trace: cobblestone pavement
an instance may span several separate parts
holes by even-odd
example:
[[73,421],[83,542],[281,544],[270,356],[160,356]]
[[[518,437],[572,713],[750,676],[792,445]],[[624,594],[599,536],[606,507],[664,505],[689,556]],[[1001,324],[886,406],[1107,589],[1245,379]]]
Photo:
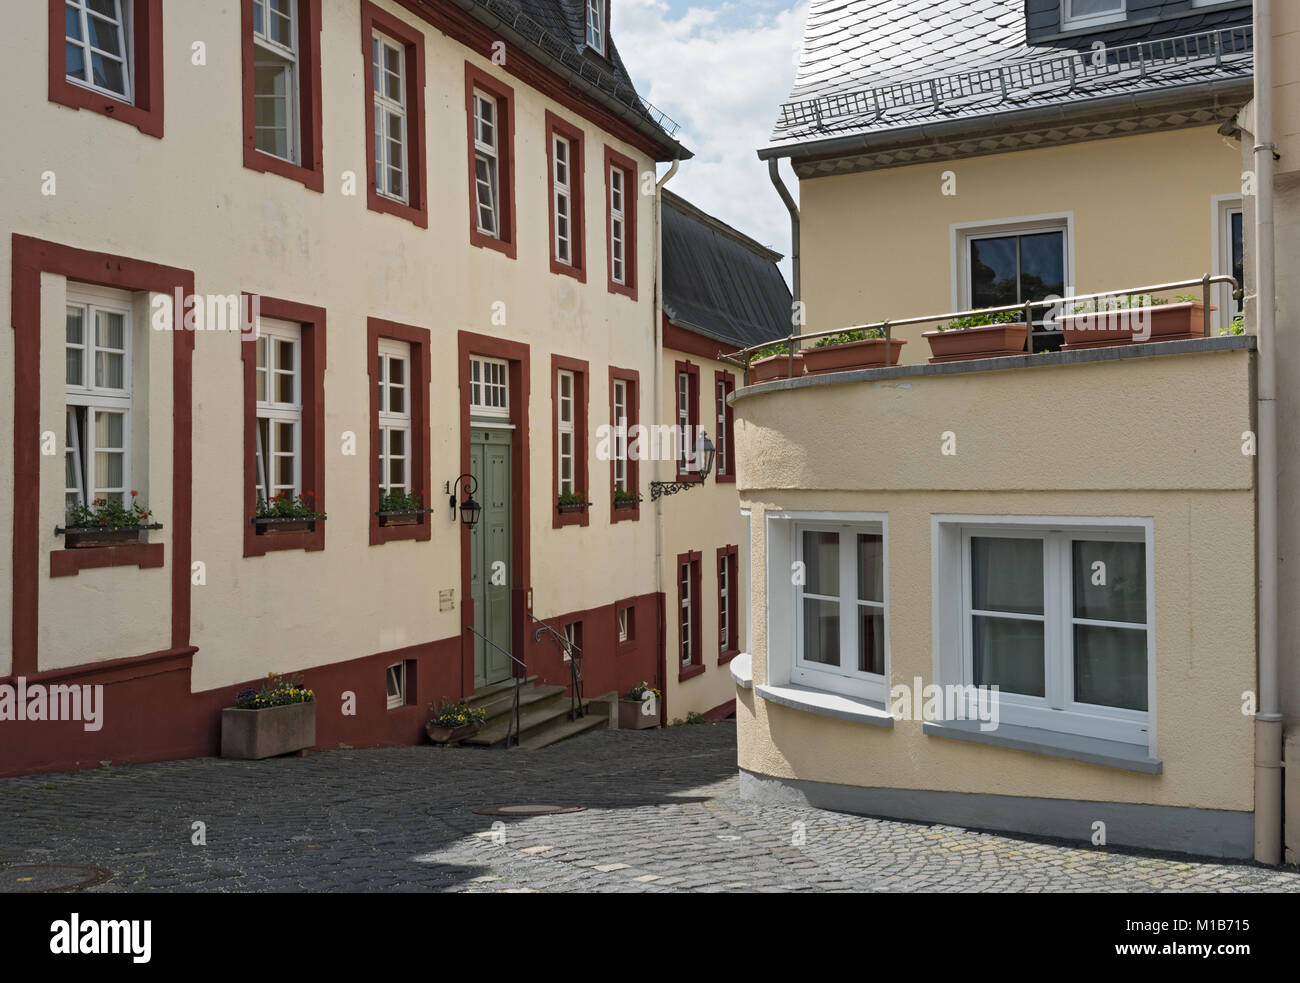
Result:
[[[916,825],[793,807],[759,805],[737,798],[734,725],[725,723],[646,731],[601,731],[534,753],[420,747],[321,753],[257,763],[204,759],[0,780],[0,864],[91,864],[110,869],[114,877],[91,891],[646,891],[1300,891],[1300,873],[1241,864],[1209,863],[1036,842],[948,827]],[[526,818],[478,816],[470,810],[495,804],[548,802],[586,805],[584,812]],[[203,822],[206,845],[194,845],[194,822]]]

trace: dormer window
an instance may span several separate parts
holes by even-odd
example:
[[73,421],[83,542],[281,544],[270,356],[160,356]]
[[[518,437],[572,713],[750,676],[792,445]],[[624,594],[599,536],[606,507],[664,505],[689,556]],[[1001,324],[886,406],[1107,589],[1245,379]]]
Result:
[[1068,29],[1092,27],[1124,20],[1126,13],[1126,0],[1062,0],[1062,28]]
[[603,56],[606,52],[606,45],[605,0],[586,0],[586,39],[587,45]]

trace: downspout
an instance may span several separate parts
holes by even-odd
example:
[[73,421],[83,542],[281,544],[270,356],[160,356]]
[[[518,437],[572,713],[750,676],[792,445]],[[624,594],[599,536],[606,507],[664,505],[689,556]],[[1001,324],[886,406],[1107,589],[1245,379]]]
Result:
[[768,160],[769,176],[781,197],[790,215],[791,223],[792,296],[795,304],[799,304],[801,299],[800,250],[800,217],[799,208],[779,173],[779,158],[772,157]]
[[[662,191],[679,169],[680,159],[675,158],[666,172],[656,183],[654,209],[654,270],[655,276],[653,324],[654,350],[653,376],[654,408],[654,422],[663,420],[662,366],[663,356],[663,266],[662,243]],[[660,670],[662,694],[660,701],[660,723],[667,721],[666,701],[667,692],[666,629],[666,610],[664,565],[664,524],[663,520],[664,498],[660,496],[654,503],[656,593],[658,598],[660,653]],[[662,464],[656,452],[653,458],[653,480],[662,481]]]
[[1276,305],[1274,221],[1274,181],[1272,29],[1272,0],[1256,0],[1253,7],[1255,48],[1254,97],[1255,124],[1254,146],[1257,198],[1256,224],[1258,352],[1257,363],[1258,581],[1259,643],[1258,666],[1259,703],[1255,720],[1255,860],[1274,866],[1282,861],[1282,716],[1280,712],[1278,668],[1278,551],[1276,365]]

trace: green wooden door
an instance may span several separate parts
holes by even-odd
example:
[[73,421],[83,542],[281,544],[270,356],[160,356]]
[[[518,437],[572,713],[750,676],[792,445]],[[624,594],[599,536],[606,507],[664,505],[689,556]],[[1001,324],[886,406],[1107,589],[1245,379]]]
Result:
[[[513,580],[511,538],[511,450],[512,434],[510,430],[473,428],[471,432],[471,472],[478,482],[475,498],[483,506],[480,520],[471,532],[471,582],[475,629],[506,651],[512,650],[511,591]],[[512,662],[505,654],[475,637],[475,688],[510,679]]]

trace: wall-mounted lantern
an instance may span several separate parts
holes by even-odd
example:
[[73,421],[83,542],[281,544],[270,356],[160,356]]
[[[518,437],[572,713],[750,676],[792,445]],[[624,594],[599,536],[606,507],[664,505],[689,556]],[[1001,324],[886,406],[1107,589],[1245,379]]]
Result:
[[[482,507],[472,496],[477,489],[477,481],[472,474],[462,474],[450,487],[450,499],[449,504],[453,521],[459,506],[462,524],[471,530],[478,522]],[[467,484],[468,488],[463,488],[464,499],[457,502],[457,489],[462,488],[462,484]]]
[[695,460],[698,464],[699,480],[662,482],[652,481],[650,485],[652,501],[704,483],[712,469],[715,456],[715,447],[707,435],[707,431],[701,429],[695,448]]

